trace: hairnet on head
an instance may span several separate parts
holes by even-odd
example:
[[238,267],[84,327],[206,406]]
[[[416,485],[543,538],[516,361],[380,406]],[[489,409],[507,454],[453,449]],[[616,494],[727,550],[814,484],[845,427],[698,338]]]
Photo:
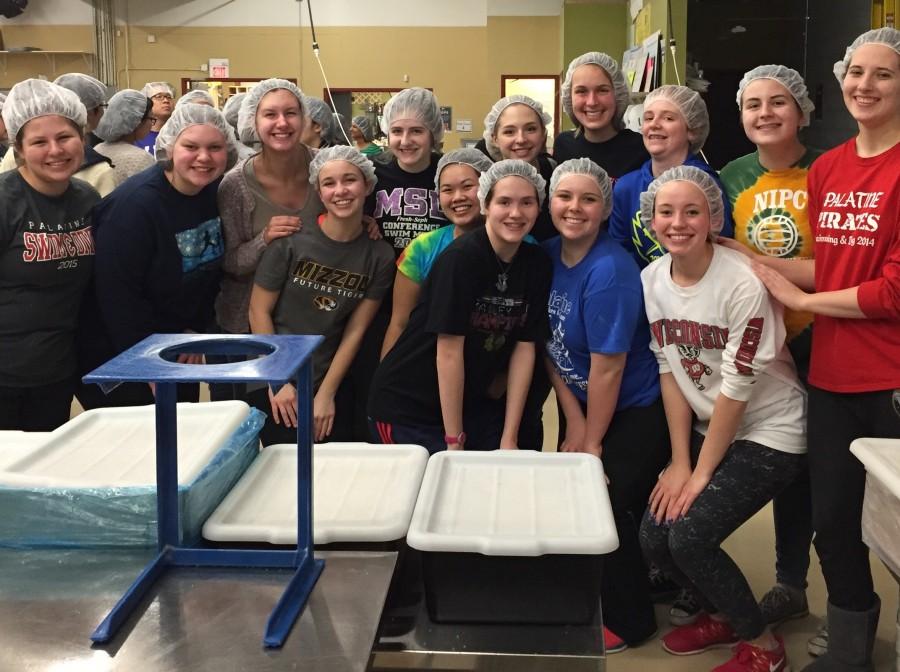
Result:
[[138,91],[130,89],[125,89],[113,95],[108,104],[107,110],[94,132],[99,137],[105,141],[113,142],[133,132],[143,121],[147,112],[149,98]]
[[300,107],[301,116],[304,117],[308,114],[307,99],[297,86],[290,81],[278,78],[271,78],[258,82],[241,101],[237,116],[237,131],[241,142],[247,143],[260,142],[256,127],[256,116],[259,104],[265,95],[276,90],[286,90],[296,98]]
[[325,142],[330,142],[335,132],[336,123],[334,118],[332,109],[321,99],[309,96],[304,96],[303,100],[305,107],[304,112],[308,114],[311,120],[318,124],[320,128],[319,136]]
[[7,95],[3,93],[0,93],[0,113],[2,113],[3,105],[6,101]]
[[794,69],[781,65],[761,65],[745,73],[739,84],[736,98],[739,109],[743,109],[742,102],[742,96],[747,86],[752,82],[758,79],[771,79],[782,85],[792,96],[801,110],[802,116],[801,128],[810,124],[810,114],[816,108],[808,95],[808,89],[802,76]]
[[573,78],[575,70],[584,65],[593,65],[602,69],[609,78],[612,84],[616,103],[615,113],[613,119],[613,127],[618,130],[622,130],[624,125],[622,120],[629,103],[630,93],[630,88],[616,60],[604,53],[598,52],[588,52],[576,58],[569,64],[561,90],[562,104],[564,110],[571,120],[578,127],[582,126],[574,114],[572,103],[572,94]]
[[431,132],[435,145],[443,140],[444,128],[439,105],[436,97],[431,91],[418,87],[412,87],[401,91],[392,97],[384,106],[381,124],[381,129],[385,135],[389,135],[389,130],[394,121],[401,119],[417,119]]
[[225,138],[228,155],[228,168],[237,162],[237,143],[232,129],[220,111],[207,105],[187,103],[175,108],[171,116],[165,123],[160,130],[155,143],[155,148],[157,161],[165,161],[172,157],[172,149],[179,136],[188,128],[195,125],[208,125],[220,131]]
[[499,149],[493,140],[500,117],[505,109],[511,105],[520,104],[531,108],[536,114],[544,131],[553,119],[544,111],[541,103],[525,95],[516,94],[502,98],[496,102],[486,116],[484,122],[485,129],[483,135],[489,154],[496,160],[500,160],[502,156]]
[[337,145],[317,151],[309,167],[309,183],[319,190],[318,178],[320,171],[326,163],[334,161],[345,161],[359,169],[367,185],[367,194],[371,193],[374,189],[376,182],[375,168],[372,162],[355,148],[345,145]]
[[174,98],[175,94],[174,89],[166,82],[150,82],[145,84],[141,91],[145,95],[149,98],[159,94],[166,94]]
[[535,189],[539,206],[544,206],[546,182],[536,169],[530,163],[517,159],[497,161],[479,176],[478,198],[483,212],[485,210],[488,197],[496,183],[505,177],[516,176],[531,182]]
[[10,141],[17,141],[20,130],[30,121],[41,116],[58,115],[68,119],[75,123],[82,132],[87,122],[87,112],[84,105],[76,94],[70,90],[47,81],[38,79],[27,79],[14,85],[8,94],[2,110],[2,117],[7,129]]
[[612,208],[612,183],[606,171],[590,159],[586,158],[578,158],[565,161],[557,166],[552,173],[549,188],[549,195],[551,199],[561,180],[568,175],[581,175],[589,177],[596,181],[603,201],[603,212],[601,221],[607,220]]
[[177,100],[175,104],[175,107],[186,104],[204,104],[215,108],[215,102],[211,95],[207,91],[197,90],[191,90],[186,93]]
[[893,28],[886,27],[868,31],[857,37],[847,48],[843,59],[834,64],[833,71],[838,81],[842,83],[850,64],[852,55],[858,48],[866,44],[879,44],[892,49],[900,55],[900,30]]
[[710,215],[710,235],[713,240],[721,232],[724,221],[724,203],[721,189],[711,175],[701,169],[694,166],[681,165],[668,169],[648,186],[647,190],[640,195],[640,217],[647,230],[652,231],[651,223],[654,213],[656,196],[660,189],[669,182],[678,181],[690,182],[699,188],[708,203]]
[[690,143],[690,150],[692,154],[698,152],[704,145],[710,130],[710,123],[707,107],[699,93],[685,86],[671,85],[664,85],[650,92],[645,99],[644,104],[645,111],[655,100],[667,100],[676,106],[684,119],[689,130],[694,136]]
[[371,123],[368,118],[362,115],[360,115],[352,118],[351,124],[357,127],[366,141],[371,142],[374,138],[374,130]]
[[101,82],[92,76],[81,73],[69,73],[59,76],[54,83],[76,93],[88,111],[92,110],[106,103],[107,99],[107,87]]
[[460,148],[450,151],[442,156],[438,162],[435,174],[435,188],[440,191],[440,179],[443,169],[451,165],[455,165],[462,164],[471,167],[479,176],[489,169],[494,163],[482,152],[474,148]]
[[238,116],[242,101],[248,95],[245,91],[231,95],[226,101],[222,110],[223,114],[230,125],[236,130],[238,125]]

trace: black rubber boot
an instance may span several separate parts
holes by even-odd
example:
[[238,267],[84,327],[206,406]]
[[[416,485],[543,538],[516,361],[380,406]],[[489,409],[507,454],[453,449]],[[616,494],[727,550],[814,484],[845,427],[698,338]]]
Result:
[[828,651],[811,664],[804,668],[803,672],[874,672],[875,668],[872,663],[872,652],[879,618],[881,603],[876,593],[874,606],[864,612],[849,611],[837,608],[829,602],[827,606],[827,617],[829,629]]

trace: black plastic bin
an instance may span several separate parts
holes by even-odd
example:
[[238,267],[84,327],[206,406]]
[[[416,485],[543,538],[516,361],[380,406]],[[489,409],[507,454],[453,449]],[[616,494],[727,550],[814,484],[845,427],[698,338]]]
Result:
[[602,569],[602,555],[547,555],[534,557],[492,556],[460,552],[423,552],[422,557],[426,604],[430,620],[439,623],[570,625],[590,624],[597,616]]

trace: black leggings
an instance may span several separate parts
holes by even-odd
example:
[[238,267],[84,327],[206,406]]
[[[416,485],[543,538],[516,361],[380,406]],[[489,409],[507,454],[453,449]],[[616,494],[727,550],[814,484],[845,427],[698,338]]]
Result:
[[851,441],[862,437],[885,438],[900,438],[900,418],[892,411],[892,390],[864,393],[833,393],[810,386],[808,408],[809,463],[813,506],[814,542],[828,591],[828,600],[836,607],[850,611],[865,611],[871,608],[875,601],[868,549],[861,539],[861,520],[866,469],[849,450]]
[[[722,542],[791,482],[806,465],[806,456],[775,450],[751,441],[737,439],[729,448],[706,488],[696,499],[686,515],[672,523],[657,524],[647,511],[641,524],[640,542],[647,558],[670,576],[681,586],[691,591],[705,610],[711,613],[722,613],[742,640],[751,640],[761,635],[765,626],[759,607],[746,579],[734,562],[721,547]],[[691,448],[692,465],[696,464],[703,437],[695,434]]]

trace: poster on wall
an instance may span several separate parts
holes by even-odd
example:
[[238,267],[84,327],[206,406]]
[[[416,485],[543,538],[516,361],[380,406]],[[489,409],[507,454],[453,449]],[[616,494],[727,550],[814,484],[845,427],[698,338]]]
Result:
[[658,87],[661,82],[661,31],[656,31],[647,37],[642,43],[645,60],[642,86],[640,90],[645,92],[649,92]]
[[451,132],[452,114],[452,107],[448,106],[440,106],[440,112],[445,132]]
[[643,46],[639,45],[625,51],[622,60],[622,70],[625,76],[631,91],[636,92],[640,91],[641,87],[646,57]]

